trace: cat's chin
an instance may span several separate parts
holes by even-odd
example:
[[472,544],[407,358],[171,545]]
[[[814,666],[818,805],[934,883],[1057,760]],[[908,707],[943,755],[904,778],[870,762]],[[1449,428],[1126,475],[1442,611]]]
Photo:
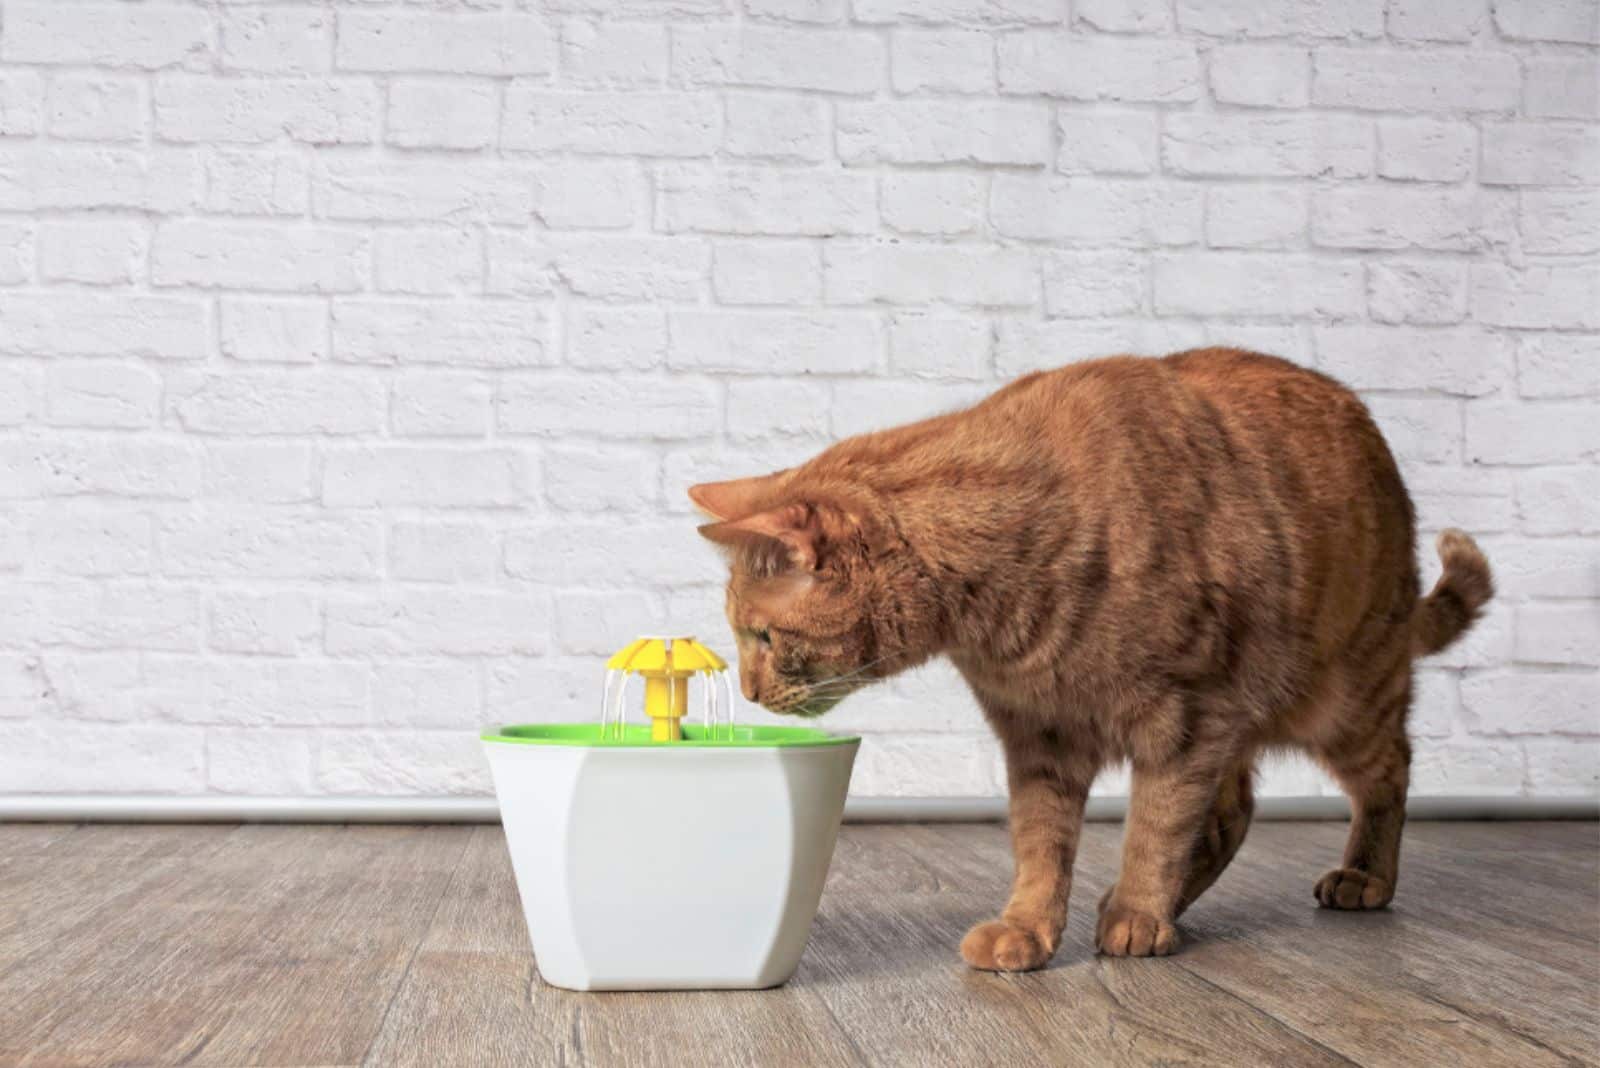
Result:
[[768,709],[776,714],[786,716],[805,719],[816,719],[827,713],[841,701],[844,697],[833,697],[829,698],[816,698],[798,705],[784,709]]

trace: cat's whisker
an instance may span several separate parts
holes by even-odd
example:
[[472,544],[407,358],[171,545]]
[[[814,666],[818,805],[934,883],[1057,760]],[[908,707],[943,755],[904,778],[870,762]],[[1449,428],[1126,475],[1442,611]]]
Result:
[[825,680],[807,685],[803,692],[809,695],[819,695],[833,693],[843,695],[852,692],[867,680],[850,679],[852,680]]
[[870,662],[842,675],[822,679],[807,685],[808,692],[818,692],[823,688],[850,682],[857,679],[870,669],[895,658],[899,654],[889,654]]
[[873,681],[867,678],[853,678],[846,680],[826,680],[807,686],[806,692],[812,694],[832,694],[846,695]]

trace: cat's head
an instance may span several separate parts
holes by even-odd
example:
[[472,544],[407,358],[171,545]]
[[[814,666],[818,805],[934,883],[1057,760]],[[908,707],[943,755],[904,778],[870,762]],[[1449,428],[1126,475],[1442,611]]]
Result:
[[714,521],[699,527],[701,534],[727,552],[731,568],[725,607],[739,650],[741,684],[745,697],[777,713],[807,716],[822,715],[855,689],[926,659],[930,651],[922,647],[932,608],[920,595],[915,561],[879,504],[857,487],[809,480],[793,470],[767,476],[693,486],[688,495]]

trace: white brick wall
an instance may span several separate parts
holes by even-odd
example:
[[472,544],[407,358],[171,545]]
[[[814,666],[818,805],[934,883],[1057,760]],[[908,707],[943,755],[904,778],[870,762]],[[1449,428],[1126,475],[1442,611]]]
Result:
[[[1600,748],[1600,1],[1579,0],[292,0],[263,6],[179,0],[0,0],[0,792],[467,795],[488,789],[470,729],[488,720],[592,719],[602,653],[643,630],[692,629],[726,649],[718,560],[695,538],[685,485],[792,463],[839,436],[964,403],[1021,371],[1118,351],[1158,351],[1211,342],[1262,346],[1338,375],[1368,395],[1408,473],[1425,531],[1459,523],[1481,536],[1500,573],[1503,595],[1474,637],[1422,671],[1416,722],[1421,793],[1596,794]],[[868,733],[856,784],[862,795],[994,795],[1004,780],[993,742],[948,669],[935,668],[851,700],[832,721]],[[1268,774],[1278,793],[1331,789],[1301,763]]]

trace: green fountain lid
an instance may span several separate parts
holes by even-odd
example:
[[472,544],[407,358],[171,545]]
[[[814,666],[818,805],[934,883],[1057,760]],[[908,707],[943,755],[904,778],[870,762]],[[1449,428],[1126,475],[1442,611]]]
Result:
[[621,737],[617,737],[615,724],[606,731],[597,723],[573,723],[569,724],[531,724],[491,726],[479,735],[486,742],[537,745],[608,748],[760,748],[834,746],[859,742],[859,736],[834,734],[812,727],[738,726],[731,728],[724,725],[710,728],[686,723],[682,726],[683,739],[668,741],[652,740],[650,726],[627,725]]

